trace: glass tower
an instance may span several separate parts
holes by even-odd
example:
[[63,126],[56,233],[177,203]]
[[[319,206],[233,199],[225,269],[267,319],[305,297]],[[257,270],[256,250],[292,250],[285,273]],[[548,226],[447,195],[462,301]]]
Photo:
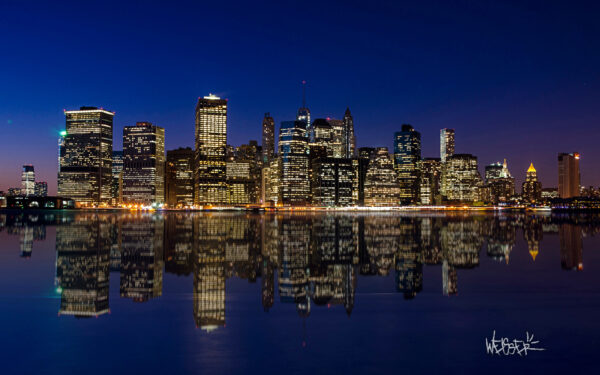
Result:
[[419,178],[417,165],[421,158],[421,140],[420,133],[415,130],[411,125],[404,124],[401,131],[395,133],[394,142],[394,166],[397,173],[400,186],[400,199],[402,204],[412,204],[417,201],[419,188],[418,183]]

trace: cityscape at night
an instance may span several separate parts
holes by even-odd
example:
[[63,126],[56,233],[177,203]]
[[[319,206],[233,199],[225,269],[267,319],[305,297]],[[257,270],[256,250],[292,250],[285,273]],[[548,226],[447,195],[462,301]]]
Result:
[[420,1],[288,1],[226,2],[110,0],[85,2],[0,0],[0,317],[3,323],[0,374],[386,374],[398,372],[433,374],[588,373],[598,368],[595,351],[600,329],[600,155],[596,139],[600,117],[600,4],[592,1],[432,0]]

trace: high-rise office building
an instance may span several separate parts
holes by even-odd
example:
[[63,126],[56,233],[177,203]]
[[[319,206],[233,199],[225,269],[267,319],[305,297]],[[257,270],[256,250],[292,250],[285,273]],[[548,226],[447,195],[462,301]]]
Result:
[[579,153],[560,153],[558,156],[558,190],[560,198],[570,198],[580,196],[580,176],[579,163],[580,157]]
[[195,150],[196,166],[195,200],[197,205],[228,204],[228,191],[226,179],[227,137],[227,101],[211,94],[203,98],[199,98],[196,108]]
[[[261,189],[261,168],[262,148],[256,140],[251,140],[246,144],[242,144],[235,149],[235,154],[233,162],[247,164],[248,168],[248,173],[247,177],[234,174],[227,171],[228,184],[231,178],[236,178],[238,183],[242,181],[237,178],[245,179],[244,186],[248,196],[248,203],[253,204],[258,203],[260,199]],[[230,192],[232,191],[230,185]]]
[[251,163],[247,161],[239,161],[228,161],[226,170],[227,182],[229,190],[229,199],[228,203],[232,205],[246,205],[255,202],[253,202],[255,195],[254,186],[254,182],[251,178]]
[[343,120],[332,119],[328,119],[332,132],[332,143],[331,141],[332,156],[335,158],[345,158],[347,151],[345,128]]
[[334,158],[327,157],[323,158],[318,158],[312,161],[311,170],[311,188],[312,204],[319,206],[351,206],[353,198],[352,195],[353,190],[354,170],[352,163],[352,159],[346,158]]
[[281,123],[279,138],[280,180],[280,186],[279,191],[280,197],[279,202],[284,205],[306,205],[309,201],[310,188],[309,181],[309,174],[308,141],[306,135],[306,123],[303,121],[286,121]]
[[314,141],[313,130],[312,132],[311,114],[309,109],[306,104],[306,81],[302,81],[302,87],[303,91],[302,96],[302,107],[298,109],[296,120],[304,122],[306,126],[306,130],[307,134],[308,142],[311,143]]
[[485,178],[486,188],[489,193],[488,199],[493,203],[505,203],[515,195],[515,184],[514,179],[509,172],[506,159],[504,159],[503,163],[498,162],[485,166]]
[[265,113],[262,124],[262,162],[266,164],[270,162],[274,158],[275,154],[275,125],[273,117],[271,117],[270,113]]
[[477,161],[477,157],[469,154],[456,154],[446,157],[446,163],[442,170],[441,193],[448,201],[469,202],[474,202],[480,199],[479,191],[482,184],[481,177],[478,170]]
[[[319,146],[323,147],[328,157],[334,157],[334,130],[329,121],[325,119],[318,118],[313,121],[311,129],[312,133],[312,141],[308,143],[311,146]],[[337,151],[339,152],[339,148]]]
[[35,195],[35,174],[33,165],[23,165],[22,169],[21,180],[21,194],[25,196]]
[[442,162],[445,162],[447,157],[452,156],[455,150],[455,130],[453,129],[445,128],[440,130],[440,158]]
[[59,133],[58,144],[58,171],[60,174],[61,168],[62,163],[63,165],[63,159],[65,155],[65,150],[64,146],[66,133],[66,130],[64,130]]
[[111,200],[112,164],[113,129],[113,121],[114,113],[94,107],[82,107],[78,110],[65,111],[66,121],[66,133],[64,137],[64,154],[62,158],[58,180],[58,196],[71,198],[80,206],[106,204]]
[[165,135],[164,128],[152,124],[148,122],[137,122],[135,126],[125,126],[123,132],[123,202],[128,203],[145,204],[164,203],[165,195],[164,183],[165,179],[165,152],[164,147]]
[[418,167],[420,175],[419,188],[419,198],[418,202],[423,205],[434,205],[440,203],[440,184],[442,169],[441,159],[437,158],[426,158],[418,162]]
[[112,162],[112,173],[111,196],[111,204],[116,205],[122,203],[122,193],[123,171],[123,151],[113,151]]
[[165,195],[167,205],[171,208],[180,208],[193,206],[194,202],[194,152],[190,147],[167,151]]
[[394,170],[393,163],[386,147],[378,147],[372,154],[369,163],[364,185],[364,203],[368,206],[397,206],[400,201],[400,188],[397,175]]
[[34,195],[40,197],[46,197],[48,194],[48,187],[47,182],[40,181],[42,182],[35,182]]
[[276,205],[279,203],[280,193],[280,183],[281,179],[280,170],[280,158],[274,158],[267,166],[263,168],[262,173],[262,188],[261,195],[262,203],[266,205]]
[[402,204],[413,204],[417,202],[419,190],[419,176],[417,164],[421,159],[421,144],[420,133],[415,130],[411,125],[403,124],[402,131],[394,133],[394,166],[397,173],[400,186],[400,200]]
[[538,203],[541,199],[542,187],[541,183],[537,178],[537,173],[532,163],[531,163],[526,173],[526,179],[522,185],[522,195],[524,200],[530,203]]
[[341,157],[351,158],[355,156],[356,150],[356,140],[355,136],[354,127],[353,117],[351,113],[349,108],[347,108],[343,117],[344,131],[345,140],[344,141],[344,155]]
[[371,159],[374,155],[376,149],[368,147],[362,147],[358,149],[357,169],[357,204],[360,206],[364,206],[365,202],[364,198],[366,177],[369,165]]

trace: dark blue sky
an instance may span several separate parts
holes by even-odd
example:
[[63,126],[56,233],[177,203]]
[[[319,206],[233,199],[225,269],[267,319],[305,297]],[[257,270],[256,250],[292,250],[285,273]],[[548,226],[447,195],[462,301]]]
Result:
[[457,152],[477,154],[481,166],[507,157],[509,168],[520,184],[530,161],[534,162],[544,186],[557,186],[557,152],[580,151],[583,184],[600,185],[600,171],[595,166],[600,159],[597,141],[600,112],[600,27],[597,22],[600,6],[584,2],[424,1],[416,3],[388,2],[201,2],[173,5],[168,2],[82,2],[64,3],[3,0],[0,4],[0,191],[20,184],[20,165],[32,162],[40,179],[48,180],[51,192],[56,192],[57,134],[64,126],[63,110],[91,104],[115,111],[115,148],[120,148],[123,126],[146,120],[166,127],[166,149],[193,145],[195,100],[211,92],[229,99],[229,144],[238,145],[259,137],[262,114],[270,111],[277,123],[293,118],[301,100],[300,81],[308,80],[307,101],[314,117],[341,117],[348,105],[354,114],[358,146],[391,146],[393,134],[405,122],[422,132],[423,156],[439,156],[439,128],[455,127]]

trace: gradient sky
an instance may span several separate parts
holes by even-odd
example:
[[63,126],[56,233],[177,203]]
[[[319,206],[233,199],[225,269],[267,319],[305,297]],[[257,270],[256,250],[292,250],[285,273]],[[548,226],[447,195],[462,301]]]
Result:
[[422,133],[423,156],[439,157],[439,128],[456,128],[456,152],[477,154],[482,171],[483,165],[506,158],[519,185],[532,160],[545,187],[557,186],[557,152],[581,152],[582,184],[600,185],[598,130],[600,114],[600,26],[597,21],[600,4],[592,2],[514,1],[421,1],[413,3],[368,1],[312,2],[180,2],[176,7],[167,1],[73,2],[0,1],[0,191],[20,184],[20,168],[23,163],[33,163],[39,180],[48,180],[50,193],[56,193],[57,134],[65,125],[63,110],[89,105],[116,111],[114,133],[115,149],[120,149],[123,126],[144,120],[166,127],[166,149],[193,145],[195,101],[210,92],[229,99],[228,143],[238,145],[260,137],[263,113],[271,112],[277,123],[293,118],[301,102],[301,80],[307,80],[307,102],[313,117],[341,117],[348,105],[354,116],[358,146],[392,146],[393,132],[408,122]]

